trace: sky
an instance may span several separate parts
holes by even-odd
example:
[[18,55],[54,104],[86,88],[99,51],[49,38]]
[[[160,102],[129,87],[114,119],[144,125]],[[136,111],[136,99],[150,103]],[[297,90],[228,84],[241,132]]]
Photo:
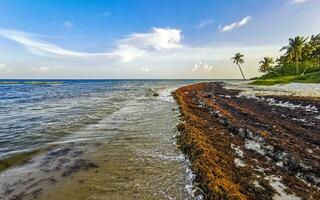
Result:
[[235,53],[240,52],[244,55],[243,71],[248,78],[258,76],[258,62],[265,56],[276,58],[280,55],[279,49],[288,43],[288,39],[297,35],[308,36],[320,33],[320,0],[167,0],[27,0],[0,0],[0,78],[5,79],[134,79],[228,79],[242,78],[239,70],[230,59]]

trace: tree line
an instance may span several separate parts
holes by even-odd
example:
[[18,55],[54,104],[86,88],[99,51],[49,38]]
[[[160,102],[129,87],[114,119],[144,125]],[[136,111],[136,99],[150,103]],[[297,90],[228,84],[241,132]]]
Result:
[[[311,37],[306,37],[298,36],[294,38],[289,38],[289,44],[281,48],[280,51],[285,53],[275,60],[271,57],[264,57],[259,63],[259,71],[264,74],[261,78],[270,78],[278,76],[302,76],[307,73],[318,72],[320,71],[320,34],[316,35],[312,35]],[[231,58],[235,64],[237,64],[241,72],[243,78],[245,81],[245,76],[244,76],[240,65],[244,63],[243,57],[244,57],[241,53],[237,53],[234,57]]]

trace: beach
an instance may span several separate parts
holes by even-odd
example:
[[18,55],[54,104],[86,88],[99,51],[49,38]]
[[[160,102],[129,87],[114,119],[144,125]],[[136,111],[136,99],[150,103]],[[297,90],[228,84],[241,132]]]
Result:
[[[248,86],[248,82],[236,81],[214,81],[206,82],[202,80],[142,81],[62,81],[52,84],[43,82],[39,84],[13,83],[1,85],[3,94],[2,133],[0,184],[0,195],[2,199],[69,199],[188,199],[192,200],[211,199],[274,199],[278,200],[319,199],[319,167],[319,128],[320,113],[319,88],[304,84],[273,87]],[[22,107],[19,110],[12,107]]]
[[54,0],[0,0],[0,200],[320,200],[320,0],[235,0],[231,1],[211,0],[161,0],[96,0],[90,1]]
[[242,83],[240,87],[230,84],[208,82],[190,85],[179,88],[174,95],[180,107],[182,118],[178,128],[181,133],[178,143],[192,163],[192,168],[196,175],[196,180],[206,195],[205,199],[277,199],[281,200],[292,199],[320,199],[319,186],[320,182],[319,169],[320,160],[319,156],[319,112],[320,100],[315,94],[310,97],[295,95],[285,95],[269,88],[269,93],[262,94],[261,89],[250,88],[256,92],[250,92],[242,89],[246,86]]
[[1,129],[2,139],[1,151],[0,194],[1,199],[9,200],[14,199],[64,199],[68,200],[75,199],[193,199],[197,196],[192,195],[194,178],[189,161],[176,146],[176,137],[179,133],[175,125],[179,122],[179,113],[178,106],[170,93],[180,86],[198,81],[114,81],[110,80],[92,81],[62,81],[58,84],[11,84],[0,85],[2,94],[0,102],[3,107],[1,115],[2,119]]

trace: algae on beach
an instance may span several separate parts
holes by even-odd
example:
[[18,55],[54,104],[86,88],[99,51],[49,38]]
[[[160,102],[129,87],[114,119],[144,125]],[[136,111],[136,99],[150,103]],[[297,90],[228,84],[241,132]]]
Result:
[[317,156],[320,152],[318,146],[320,128],[318,115],[320,102],[318,98],[283,96],[279,95],[270,97],[266,96],[242,95],[240,89],[226,89],[222,83],[200,83],[179,88],[174,94],[180,106],[183,121],[177,126],[181,134],[178,140],[180,147],[189,157],[192,163],[192,167],[196,175],[198,183],[205,194],[205,199],[246,199],[251,200],[262,199],[320,199],[320,194],[318,188],[319,157]]

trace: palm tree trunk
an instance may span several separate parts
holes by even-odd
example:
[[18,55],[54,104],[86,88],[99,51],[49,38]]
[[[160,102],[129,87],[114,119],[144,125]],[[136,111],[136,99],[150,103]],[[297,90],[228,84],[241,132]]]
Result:
[[241,73],[244,80],[246,80],[246,79],[244,75],[240,65],[238,64],[239,69]]
[[307,65],[301,74],[302,77],[308,69]]
[[295,63],[296,67],[296,75],[298,76],[299,75],[299,71],[298,62],[296,59]]

